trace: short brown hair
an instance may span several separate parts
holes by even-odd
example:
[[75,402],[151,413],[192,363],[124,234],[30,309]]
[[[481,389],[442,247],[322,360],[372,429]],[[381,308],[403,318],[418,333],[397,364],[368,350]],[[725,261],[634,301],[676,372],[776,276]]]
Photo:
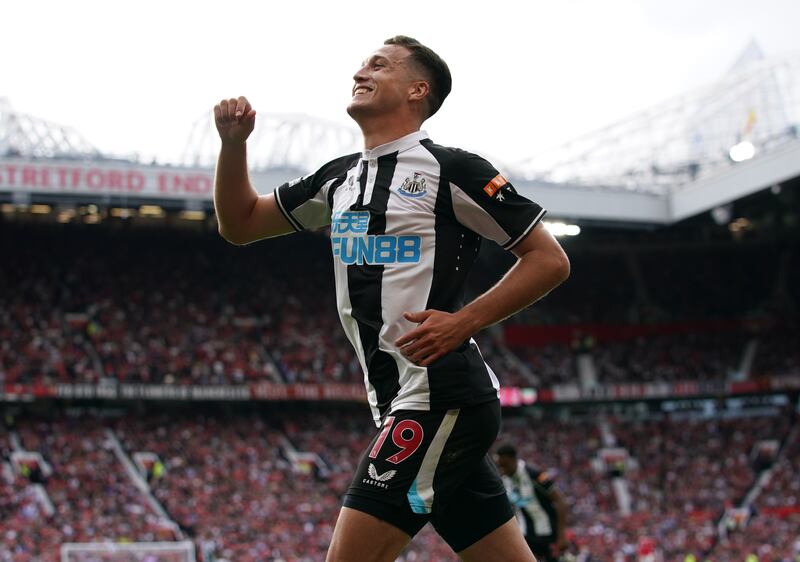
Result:
[[501,456],[515,458],[517,457],[517,451],[515,447],[508,443],[504,443],[499,446],[496,450],[496,455]]
[[404,47],[411,52],[410,59],[423,70],[430,87],[430,92],[427,97],[428,105],[428,112],[426,119],[436,113],[451,90],[452,80],[448,66],[443,59],[432,50],[411,37],[400,35],[385,40],[384,45],[396,45]]

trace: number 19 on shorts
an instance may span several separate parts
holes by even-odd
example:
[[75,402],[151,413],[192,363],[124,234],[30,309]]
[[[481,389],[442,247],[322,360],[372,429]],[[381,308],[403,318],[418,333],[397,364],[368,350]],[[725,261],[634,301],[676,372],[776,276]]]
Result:
[[396,447],[400,448],[400,451],[389,456],[385,460],[393,464],[399,464],[411,456],[419,447],[423,441],[424,433],[422,426],[414,420],[408,419],[402,420],[394,426],[395,418],[392,416],[388,416],[385,421],[382,430],[369,454],[369,458],[373,459],[377,458],[384,443],[391,432],[392,441]]

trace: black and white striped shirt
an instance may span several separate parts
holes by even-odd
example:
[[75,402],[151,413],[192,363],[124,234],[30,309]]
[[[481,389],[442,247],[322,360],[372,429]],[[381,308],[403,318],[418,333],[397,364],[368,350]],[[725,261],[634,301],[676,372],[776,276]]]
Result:
[[463,306],[465,281],[477,254],[482,236],[510,249],[523,239],[546,213],[540,206],[517,194],[512,185],[485,159],[465,151],[434,144],[422,130],[376,148],[332,160],[314,173],[281,186],[275,191],[278,205],[295,230],[315,229],[330,225],[338,308],[341,322],[364,370],[369,403],[376,423],[389,412],[402,409],[421,410],[458,408],[495,399],[500,384],[471,338],[427,368],[412,364],[392,343],[415,326],[403,318],[402,313],[434,309],[453,313]]

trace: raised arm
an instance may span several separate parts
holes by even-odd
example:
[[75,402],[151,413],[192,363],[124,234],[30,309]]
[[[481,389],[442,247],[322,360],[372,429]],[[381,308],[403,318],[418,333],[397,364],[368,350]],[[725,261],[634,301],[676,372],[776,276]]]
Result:
[[256,112],[244,96],[236,99],[223,100],[214,107],[215,123],[222,142],[216,170],[214,198],[214,203],[220,235],[232,244],[243,245],[262,239],[292,233],[294,230],[277,206],[274,194],[259,196],[250,183],[247,169],[246,142],[255,125]]

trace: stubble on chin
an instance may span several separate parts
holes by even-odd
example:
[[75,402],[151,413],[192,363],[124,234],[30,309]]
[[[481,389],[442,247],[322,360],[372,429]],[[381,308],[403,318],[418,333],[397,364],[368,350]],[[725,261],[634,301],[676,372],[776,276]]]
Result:
[[365,116],[369,113],[370,109],[367,105],[356,102],[352,102],[347,105],[346,111],[350,117],[357,121],[360,118]]

